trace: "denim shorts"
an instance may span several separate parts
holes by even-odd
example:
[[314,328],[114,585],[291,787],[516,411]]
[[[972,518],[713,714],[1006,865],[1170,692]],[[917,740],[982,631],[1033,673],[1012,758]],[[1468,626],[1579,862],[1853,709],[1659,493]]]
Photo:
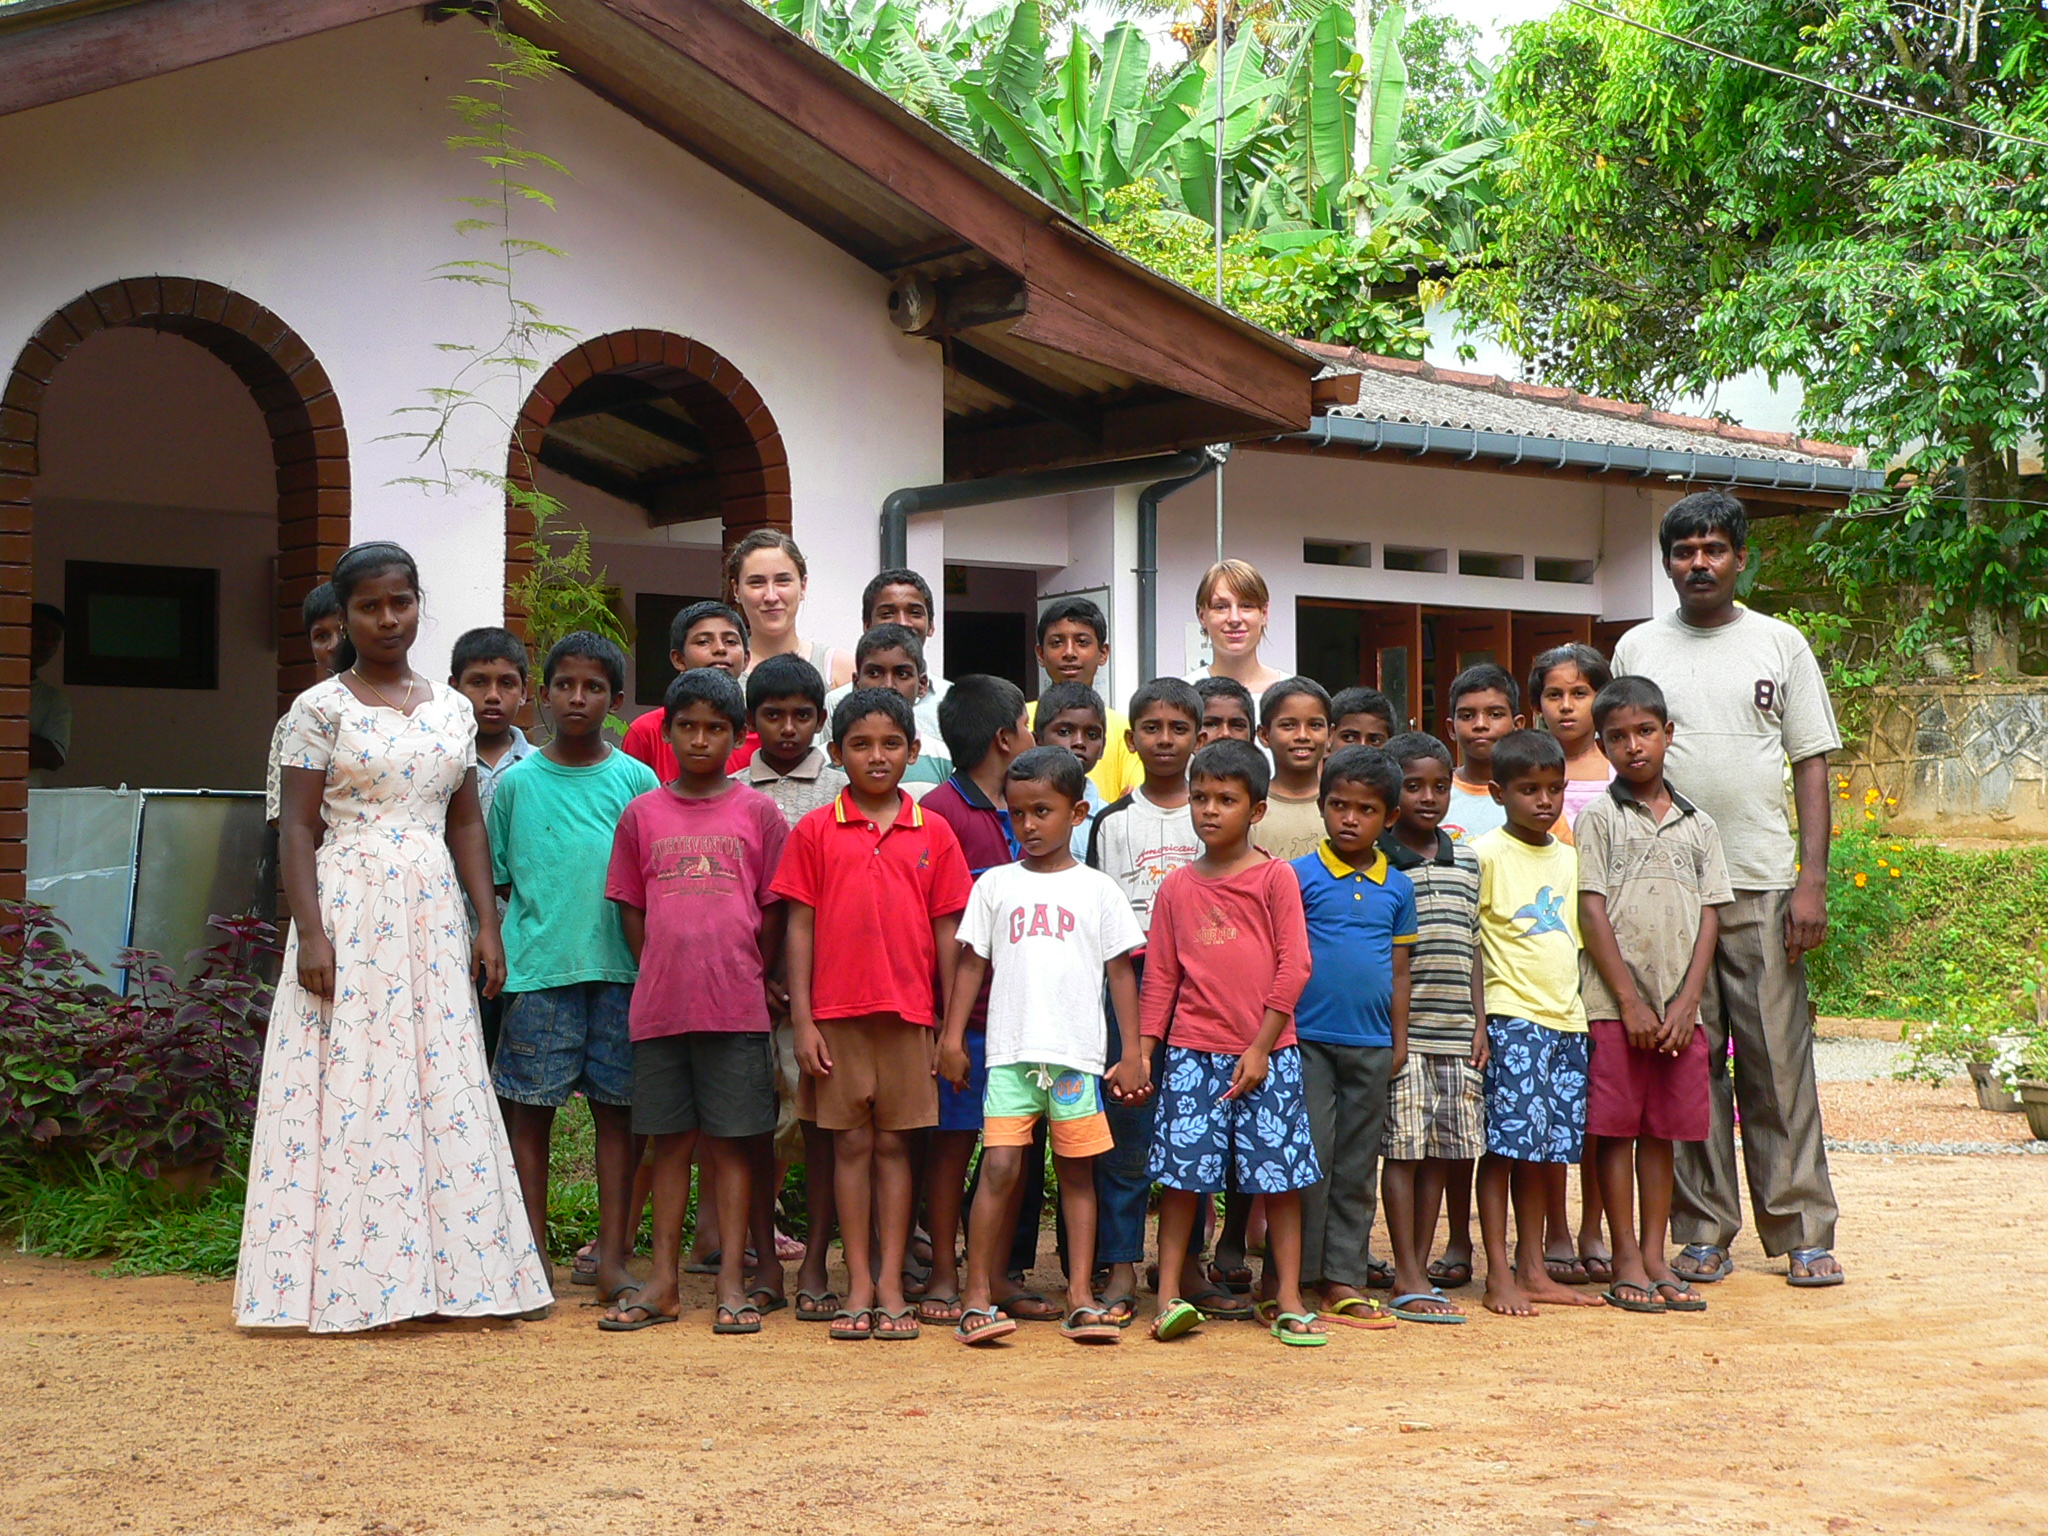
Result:
[[942,1077],[938,1081],[938,1130],[980,1132],[983,1127],[983,1109],[988,1079],[985,1030],[969,1027],[963,1037],[963,1045],[969,1061],[968,1086],[957,1090]]
[[585,982],[513,995],[505,1007],[493,1070],[493,1087],[498,1096],[511,1102],[544,1107],[560,1107],[576,1092],[597,1103],[625,1107],[633,1102],[633,1065],[628,1016],[633,987],[624,983]]
[[1211,1053],[1167,1045],[1157,1097],[1148,1171],[1152,1179],[1177,1190],[1211,1193],[1225,1189],[1227,1169],[1232,1186],[1249,1194],[1283,1193],[1320,1183],[1324,1175],[1314,1150],[1304,1095],[1300,1051],[1291,1045],[1273,1050],[1264,1082],[1240,1099],[1224,1101],[1239,1059],[1235,1053]]
[[1580,1160],[1589,1098],[1589,1035],[1552,1029],[1527,1020],[1488,1015],[1489,1058],[1485,1070],[1486,1150],[1493,1155],[1534,1163],[1570,1164]]

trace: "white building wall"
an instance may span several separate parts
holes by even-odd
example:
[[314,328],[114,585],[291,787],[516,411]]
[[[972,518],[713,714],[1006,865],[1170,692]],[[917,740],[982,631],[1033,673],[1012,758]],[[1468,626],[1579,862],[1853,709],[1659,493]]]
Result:
[[[494,345],[503,330],[503,296],[433,280],[441,263],[495,256],[487,236],[456,236],[457,198],[485,191],[485,171],[441,142],[458,127],[445,102],[483,70],[486,34],[467,20],[427,26],[414,11],[0,119],[0,348],[10,359],[53,311],[96,285],[156,273],[213,280],[268,306],[305,340],[333,380],[349,434],[355,538],[393,537],[414,550],[432,599],[421,647],[434,657],[464,628],[502,619],[502,502],[488,485],[462,484],[446,495],[398,482],[437,470],[396,437],[425,418],[401,414],[453,379],[457,364],[437,344]],[[886,318],[886,280],[565,77],[514,93],[522,143],[562,160],[571,175],[547,179],[559,211],[522,207],[515,230],[565,252],[521,263],[520,293],[581,337],[640,327],[694,336],[742,370],[775,415],[789,452],[795,528],[813,571],[804,632],[850,646],[860,589],[874,570],[878,506],[891,489],[942,478],[942,380],[938,349],[900,336]],[[447,447],[451,466],[503,470],[507,427],[528,386],[483,380],[479,407],[458,416]]]
[[[1262,660],[1281,670],[1295,666],[1295,602],[1310,597],[1602,616],[1609,491],[1597,484],[1345,457],[1240,450],[1225,469],[1225,554],[1257,565],[1272,591],[1271,621]],[[1215,490],[1206,479],[1164,500],[1160,515],[1160,670],[1183,674],[1196,663],[1185,638],[1198,582],[1215,555]],[[1309,564],[1302,558],[1305,540],[1372,543],[1370,568]],[[1521,579],[1457,574],[1461,551],[1523,556]],[[1589,586],[1535,580],[1537,557],[1603,562]],[[1385,570],[1387,545],[1445,551],[1443,572]]]

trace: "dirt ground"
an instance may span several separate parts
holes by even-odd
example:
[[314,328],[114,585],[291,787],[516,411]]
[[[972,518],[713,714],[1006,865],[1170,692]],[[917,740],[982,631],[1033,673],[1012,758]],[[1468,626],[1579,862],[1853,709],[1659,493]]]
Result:
[[1555,1309],[1530,1322],[1476,1315],[1469,1325],[1338,1333],[1324,1350],[1288,1350],[1248,1324],[1211,1324],[1183,1342],[1083,1350],[1034,1325],[1000,1353],[961,1350],[934,1328],[917,1344],[833,1345],[783,1311],[758,1339],[713,1339],[704,1280],[682,1325],[625,1336],[600,1335],[574,1289],[548,1322],[483,1328],[425,1327],[357,1339],[241,1334],[229,1325],[224,1284],[100,1278],[84,1265],[0,1258],[0,1530],[86,1536],[108,1532],[573,1533],[958,1531],[1316,1533],[1382,1528],[1440,1533],[2042,1532],[2048,1421],[2048,1159],[2025,1156],[1893,1158],[1837,1155],[1846,1288],[1797,1293],[1748,1238],[1705,1316],[1638,1317],[1607,1309]]

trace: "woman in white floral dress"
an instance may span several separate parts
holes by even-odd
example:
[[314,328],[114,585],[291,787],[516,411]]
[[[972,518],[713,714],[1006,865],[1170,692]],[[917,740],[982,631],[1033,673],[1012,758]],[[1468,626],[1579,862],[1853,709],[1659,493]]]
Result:
[[[551,1303],[549,1272],[535,1245],[483,1054],[471,975],[493,996],[506,975],[474,776],[474,716],[465,697],[413,674],[408,655],[419,625],[419,585],[413,559],[394,544],[352,548],[333,572],[347,628],[337,673],[295,700],[284,739],[280,855],[284,892],[295,915],[268,1033],[253,1140],[235,1303],[239,1325],[351,1332],[422,1316],[526,1315]],[[465,890],[482,920],[473,955],[461,900]]]

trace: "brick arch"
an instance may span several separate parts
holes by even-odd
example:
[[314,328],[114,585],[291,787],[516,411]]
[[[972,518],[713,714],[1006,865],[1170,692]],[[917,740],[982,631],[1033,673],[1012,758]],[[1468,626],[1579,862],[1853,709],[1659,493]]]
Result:
[[[597,377],[616,374],[637,378],[668,392],[687,408],[712,445],[712,464],[719,480],[723,541],[727,548],[760,527],[790,530],[792,514],[787,453],[772,413],[739,369],[706,344],[663,331],[618,331],[586,341],[559,358],[535,386],[517,418],[508,461],[508,480],[520,490],[532,490],[534,468],[548,427],[561,403],[579,386]],[[510,589],[531,567],[525,549],[532,532],[531,515],[513,501],[507,505],[505,565],[507,625],[522,631],[524,612],[510,599]]]
[[236,373],[262,412],[271,441],[278,496],[278,699],[280,709],[318,678],[298,617],[301,602],[348,545],[350,525],[349,446],[332,383],[306,343],[285,322],[255,301],[218,284],[190,278],[154,276],[117,281],[83,294],[51,315],[20,351],[0,399],[0,898],[21,899],[25,892],[28,663],[32,595],[33,483],[39,471],[40,412],[47,387],[69,351],[100,330],[134,326],[169,332],[201,345]]

